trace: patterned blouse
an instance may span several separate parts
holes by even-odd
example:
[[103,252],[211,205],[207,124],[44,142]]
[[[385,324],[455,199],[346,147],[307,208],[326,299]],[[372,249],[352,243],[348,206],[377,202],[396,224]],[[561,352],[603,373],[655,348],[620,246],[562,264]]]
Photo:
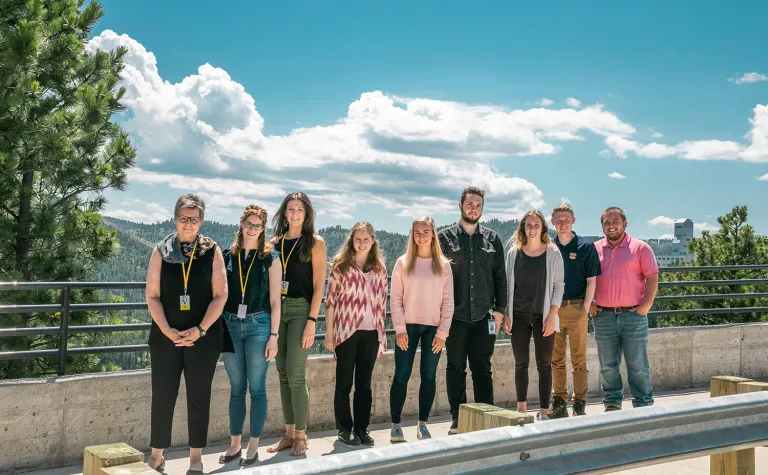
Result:
[[349,267],[346,273],[342,274],[337,268],[331,269],[325,304],[327,308],[334,308],[333,325],[334,343],[336,347],[348,339],[358,328],[363,321],[368,301],[372,311],[375,328],[378,332],[379,349],[377,354],[377,358],[386,351],[386,337],[385,328],[388,275],[385,268],[379,273],[374,275],[372,279],[366,279],[365,275],[360,268],[355,265]]

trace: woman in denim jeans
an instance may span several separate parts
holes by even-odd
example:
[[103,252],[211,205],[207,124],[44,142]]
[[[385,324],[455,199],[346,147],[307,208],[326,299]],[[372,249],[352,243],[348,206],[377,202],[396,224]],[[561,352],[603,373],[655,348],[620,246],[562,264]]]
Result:
[[[267,415],[266,377],[269,364],[277,354],[277,341],[280,316],[280,290],[281,272],[278,254],[265,240],[266,211],[257,205],[249,205],[242,214],[239,227],[230,250],[223,253],[227,274],[229,292],[223,315],[226,325],[223,332],[223,359],[231,385],[229,408],[231,443],[226,453],[220,457],[220,463],[227,463],[239,457],[241,466],[251,465],[258,460],[258,445]],[[251,397],[250,422],[250,436],[246,456],[242,457],[241,440],[246,410],[245,392],[248,386]]]
[[417,347],[421,342],[419,405],[417,439],[430,439],[431,435],[426,425],[436,392],[436,373],[440,355],[451,326],[454,309],[453,276],[449,260],[443,255],[432,218],[422,216],[413,222],[406,254],[398,259],[393,270],[390,297],[390,306],[393,325],[396,332],[395,371],[390,392],[390,407],[392,424],[390,442],[405,442],[401,424],[401,413],[406,397],[408,381],[410,377]]

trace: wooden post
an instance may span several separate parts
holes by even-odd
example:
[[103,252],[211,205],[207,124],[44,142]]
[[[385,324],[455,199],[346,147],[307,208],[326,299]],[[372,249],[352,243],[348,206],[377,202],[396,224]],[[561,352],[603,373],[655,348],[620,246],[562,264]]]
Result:
[[[710,475],[754,475],[754,449],[748,449],[711,455],[710,458]],[[710,378],[710,397],[717,397],[738,394],[738,390],[739,386],[752,381],[747,378],[728,376],[714,376]],[[751,451],[751,465],[753,468],[751,472],[739,471],[740,466],[746,467],[750,464],[746,461],[749,457],[749,451]]]
[[501,411],[505,409],[496,406],[480,403],[466,403],[460,405],[458,425],[459,433],[463,433],[480,430],[484,429],[484,413],[489,412]]
[[100,475],[158,475],[157,471],[151,468],[145,462],[134,462],[134,463],[105,468],[100,469]]
[[144,457],[143,453],[125,443],[116,443],[85,447],[84,452],[83,475],[102,475],[101,469],[143,461]]
[[483,428],[486,429],[501,427],[520,425],[526,424],[534,422],[534,416],[529,414],[516,411],[506,410],[486,412],[483,415]]

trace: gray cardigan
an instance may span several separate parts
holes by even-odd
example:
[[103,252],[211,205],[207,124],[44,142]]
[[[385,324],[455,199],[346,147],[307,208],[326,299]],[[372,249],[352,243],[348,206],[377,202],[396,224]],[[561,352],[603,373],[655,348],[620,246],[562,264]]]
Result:
[[[544,303],[544,307],[542,310],[545,322],[550,312],[550,306],[553,305],[561,306],[564,290],[564,265],[561,253],[557,247],[549,246],[546,252],[547,276]],[[512,319],[513,303],[515,284],[514,268],[516,255],[518,250],[513,244],[510,248],[507,254],[506,265],[506,272],[508,284],[508,309],[510,320]],[[555,331],[559,333],[559,317],[556,313],[555,318]]]

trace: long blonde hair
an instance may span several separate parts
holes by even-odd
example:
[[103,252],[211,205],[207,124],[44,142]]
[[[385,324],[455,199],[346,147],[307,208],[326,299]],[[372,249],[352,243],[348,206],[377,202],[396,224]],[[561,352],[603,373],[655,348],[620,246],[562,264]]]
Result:
[[263,259],[266,253],[271,252],[272,246],[266,242],[266,235],[267,211],[259,206],[254,204],[250,204],[245,209],[241,216],[237,229],[235,233],[235,238],[230,248],[233,255],[238,255],[243,246],[242,222],[243,224],[249,216],[256,215],[262,222],[262,231],[257,240],[257,248],[256,259]]
[[413,232],[415,224],[420,223],[425,223],[430,226],[432,233],[432,240],[430,248],[432,259],[432,270],[435,275],[442,275],[445,264],[450,262],[447,257],[443,254],[441,246],[438,238],[434,221],[431,217],[423,216],[415,219],[412,223],[405,258],[403,265],[403,269],[407,275],[412,274],[415,269],[415,265],[418,253],[417,245],[415,244]]
[[331,269],[338,269],[340,273],[345,273],[355,263],[354,234],[358,231],[363,231],[368,233],[372,238],[373,242],[362,270],[364,272],[368,272],[372,270],[376,273],[381,273],[385,268],[381,253],[380,248],[373,226],[365,220],[357,223],[351,228],[348,236],[345,242],[340,248],[333,260],[331,265]]
[[555,247],[549,235],[549,229],[542,213],[537,210],[529,210],[521,219],[518,228],[511,236],[508,244],[514,245],[518,250],[528,244],[528,238],[525,229],[526,220],[530,216],[534,216],[540,219],[542,226],[540,234],[541,242],[545,244],[549,247]]

